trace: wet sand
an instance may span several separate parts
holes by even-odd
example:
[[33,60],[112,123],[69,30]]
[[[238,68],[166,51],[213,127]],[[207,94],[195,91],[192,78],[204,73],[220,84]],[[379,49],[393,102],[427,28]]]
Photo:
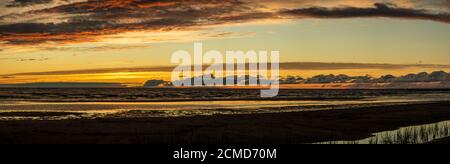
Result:
[[50,143],[78,144],[82,143],[105,144],[111,143],[126,144],[134,143],[141,144],[290,144],[309,143],[336,140],[354,140],[369,137],[371,133],[395,129],[400,127],[432,123],[450,120],[450,102],[441,102],[416,105],[403,105],[380,107],[372,107],[355,109],[280,113],[231,115],[197,116],[191,117],[118,119],[112,118],[106,118],[91,120],[28,121],[0,121],[0,143],[35,143],[39,144]]

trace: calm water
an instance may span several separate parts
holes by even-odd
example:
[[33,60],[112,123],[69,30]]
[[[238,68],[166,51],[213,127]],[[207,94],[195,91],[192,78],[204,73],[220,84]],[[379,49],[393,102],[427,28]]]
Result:
[[[271,99],[259,99],[259,90],[233,89],[145,89],[133,88],[131,89],[0,89],[0,120],[37,119],[65,119],[111,117],[165,117],[220,114],[235,114],[258,113],[297,111],[318,110],[345,109],[357,107],[376,106],[415,103],[438,101],[450,101],[450,91],[444,90],[281,90],[279,96]],[[68,113],[62,115],[57,113]]]

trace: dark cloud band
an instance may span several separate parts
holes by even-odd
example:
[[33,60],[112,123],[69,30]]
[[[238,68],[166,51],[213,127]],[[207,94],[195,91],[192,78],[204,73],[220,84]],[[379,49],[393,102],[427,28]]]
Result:
[[[312,18],[324,19],[329,18],[381,17],[409,19],[419,19],[450,23],[450,13],[438,13],[422,9],[406,8],[398,7],[392,4],[377,3],[372,7],[340,7],[336,8],[310,7],[293,9],[271,10],[263,10],[271,7],[262,5],[255,0],[132,0],[91,0],[30,11],[21,15],[8,15],[0,16],[0,41],[10,44],[21,45],[39,44],[51,42],[55,43],[66,43],[94,41],[100,36],[120,33],[129,31],[150,30],[175,30],[191,28],[200,28],[211,25],[219,25],[267,19],[281,19],[294,17],[295,19]],[[50,17],[51,22],[30,22],[23,18],[36,15],[44,18],[49,15],[59,15],[65,17]],[[39,0],[35,1],[25,0],[15,0],[12,4],[25,6],[34,3],[49,3],[51,0]],[[19,21],[8,22],[14,18],[23,19],[23,23]]]
[[6,7],[22,7],[34,5],[39,4],[43,4],[50,3],[54,0],[15,0],[10,3],[11,4],[6,5]]
[[175,30],[183,28],[200,27],[207,25],[225,24],[225,23],[237,21],[237,22],[255,19],[260,19],[270,16],[259,13],[247,12],[245,11],[251,8],[247,3],[240,2],[239,0],[223,0],[221,1],[211,0],[113,0],[89,0],[91,1],[70,4],[32,12],[34,14],[69,14],[76,15],[61,23],[20,23],[0,25],[0,40],[6,41],[11,44],[36,44],[48,42],[69,42],[90,41],[97,36],[120,33],[125,31],[148,30]]
[[413,19],[417,19],[437,21],[446,23],[450,23],[450,14],[446,13],[432,13],[425,10],[415,9],[401,8],[396,6],[392,4],[388,4],[376,3],[374,7],[368,8],[345,7],[339,8],[331,8],[315,7],[298,9],[290,10],[283,11],[284,14],[293,15],[293,16],[311,18],[344,18],[367,17],[383,17],[394,18]]
[[[390,64],[378,64],[356,63],[328,63],[306,62],[294,62],[292,63],[280,63],[280,69],[283,70],[337,70],[360,69],[384,69],[393,70],[398,69],[419,68],[442,69],[446,69],[450,68],[450,65],[427,65],[423,64],[419,65],[412,65]],[[6,75],[0,75],[1,76],[33,76],[56,75],[64,75],[87,74],[101,74],[105,73],[128,72],[172,72],[174,68],[173,66],[165,66],[163,67],[149,67],[127,68],[110,68],[98,69],[76,70],[61,71],[43,72],[31,72],[14,74]]]

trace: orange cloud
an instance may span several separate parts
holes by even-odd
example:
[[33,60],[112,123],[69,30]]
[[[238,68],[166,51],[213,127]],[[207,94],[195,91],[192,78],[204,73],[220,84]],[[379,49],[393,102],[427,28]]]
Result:
[[[437,21],[446,23],[450,22],[450,16],[448,12],[444,13],[417,8],[418,4],[416,1],[406,0],[395,1],[391,0],[325,0],[321,1],[305,0],[282,0],[278,1],[258,0],[176,0],[172,1],[160,0],[151,1],[143,0],[91,0],[89,1],[78,1],[72,3],[19,13],[4,15],[0,14],[0,43],[16,45],[55,44],[61,44],[85,42],[94,42],[102,36],[134,31],[156,31],[160,30],[173,31],[184,29],[201,29],[208,26],[217,25],[225,25],[265,20],[273,20],[289,18],[301,19],[306,18],[344,18],[367,17],[382,17],[406,19],[417,19]],[[46,16],[55,18],[49,18],[44,22],[38,22],[25,18],[29,15],[42,15],[34,19]],[[432,5],[430,3],[421,3],[422,6]],[[65,15],[60,18],[56,15]]]

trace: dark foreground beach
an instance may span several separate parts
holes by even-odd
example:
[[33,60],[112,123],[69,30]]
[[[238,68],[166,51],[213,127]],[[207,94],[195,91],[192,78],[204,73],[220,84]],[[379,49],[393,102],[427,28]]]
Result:
[[431,144],[450,144],[450,137],[445,138],[441,139],[428,143]]
[[[433,123],[450,120],[450,102],[433,103],[376,107],[369,107],[356,109],[278,113],[234,115],[226,115],[156,118],[123,118],[119,119],[105,118],[90,120],[69,120],[47,121],[0,121],[0,144],[23,144],[27,143],[48,144],[78,144],[82,143],[105,144],[113,143],[122,144],[243,144],[294,144],[341,140],[355,140],[370,137],[372,133],[396,129],[400,127]],[[449,143],[449,137],[431,143]]]

